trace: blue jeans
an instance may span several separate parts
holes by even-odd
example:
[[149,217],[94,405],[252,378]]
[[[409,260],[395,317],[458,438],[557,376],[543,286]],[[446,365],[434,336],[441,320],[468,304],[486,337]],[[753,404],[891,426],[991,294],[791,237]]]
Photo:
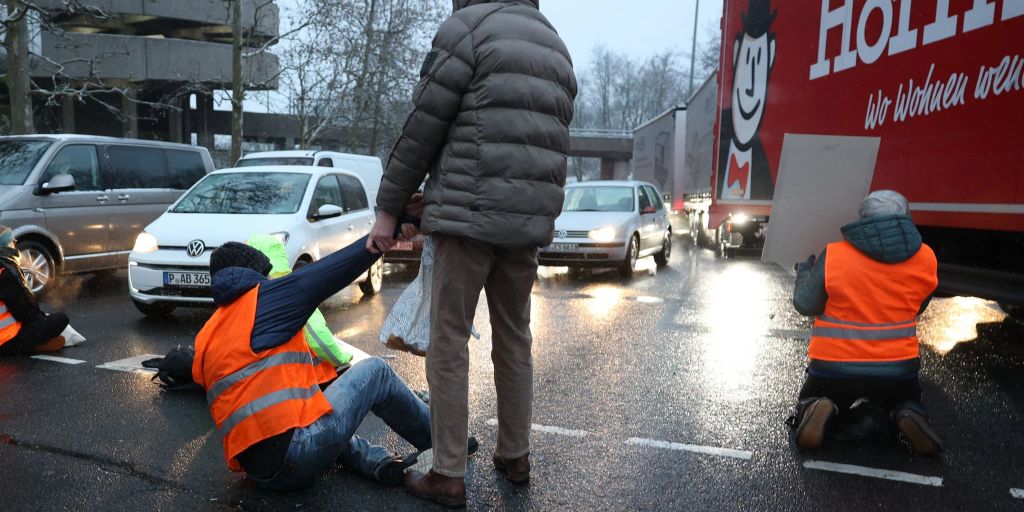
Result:
[[284,465],[272,478],[264,480],[251,477],[258,486],[275,491],[292,491],[306,488],[313,484],[316,478],[338,462],[351,471],[372,478],[378,468],[392,459],[392,454],[386,449],[354,435],[355,431],[371,411],[379,417],[394,431],[420,451],[431,447],[430,419],[428,406],[414,395],[387,363],[377,357],[356,363],[323,392],[334,410],[307,427],[296,429],[288,449]]

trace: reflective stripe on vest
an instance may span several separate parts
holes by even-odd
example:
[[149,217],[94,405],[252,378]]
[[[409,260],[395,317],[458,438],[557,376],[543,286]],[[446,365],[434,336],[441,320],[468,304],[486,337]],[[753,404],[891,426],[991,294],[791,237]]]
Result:
[[22,324],[15,319],[4,302],[0,300],[0,346],[8,342],[18,335],[21,329]]
[[314,385],[308,388],[286,388],[260,397],[240,407],[233,413],[220,425],[219,429],[226,437],[230,432],[239,423],[265,409],[282,403],[289,400],[306,399],[311,397],[320,392],[319,385]]
[[[334,367],[338,367],[342,366],[342,363],[336,359],[328,347],[326,342],[317,334],[316,330],[307,323],[304,328],[305,330],[307,339],[313,340],[325,356]],[[318,365],[318,362],[314,362],[314,365]]]
[[208,404],[212,405],[217,397],[224,391],[233,385],[253,375],[258,372],[271,367],[287,364],[298,364],[311,362],[311,357],[309,352],[282,352],[257,361],[227,376],[220,379],[212,385],[207,393],[207,398]]
[[312,355],[301,330],[279,346],[257,353],[252,352],[251,341],[259,286],[225,306],[219,307],[197,336],[192,373],[194,381],[205,388],[212,418],[223,436],[224,454],[229,468],[235,471],[244,470],[236,457],[252,445],[292,429],[307,427],[333,410],[319,387],[317,368],[312,365]]
[[924,244],[915,256],[901,263],[883,263],[872,259],[847,242],[829,244],[826,254],[826,289],[828,296],[824,313],[815,320],[808,354],[811,360],[810,370],[858,376],[900,377],[917,374],[918,365],[917,315],[921,305],[937,286],[937,264],[933,252]]

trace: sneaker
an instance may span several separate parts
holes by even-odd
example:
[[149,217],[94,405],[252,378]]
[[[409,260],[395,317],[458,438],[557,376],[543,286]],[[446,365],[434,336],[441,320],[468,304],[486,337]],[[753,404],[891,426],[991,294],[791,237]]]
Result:
[[386,487],[396,487],[403,484],[406,470],[418,461],[413,457],[408,459],[397,457],[393,458],[381,464],[373,473],[373,479]]
[[914,453],[921,456],[933,456],[943,449],[941,441],[937,435],[930,427],[927,420],[920,414],[915,411],[908,409],[901,409],[896,415],[896,421],[897,427],[910,443]]
[[801,449],[812,450],[820,447],[824,439],[827,425],[838,412],[836,405],[829,398],[819,398],[805,408],[796,430],[796,442]]

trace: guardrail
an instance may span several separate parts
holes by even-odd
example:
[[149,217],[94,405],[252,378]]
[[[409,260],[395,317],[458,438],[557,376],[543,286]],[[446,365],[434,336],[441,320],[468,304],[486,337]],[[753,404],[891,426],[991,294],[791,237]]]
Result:
[[570,128],[570,136],[591,137],[622,138],[633,138],[633,132],[626,130],[594,129],[578,128]]

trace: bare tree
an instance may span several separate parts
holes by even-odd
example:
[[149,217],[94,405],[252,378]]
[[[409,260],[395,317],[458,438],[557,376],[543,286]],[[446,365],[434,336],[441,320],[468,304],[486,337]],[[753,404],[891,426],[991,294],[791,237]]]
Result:
[[685,103],[688,77],[681,64],[682,55],[676,51],[670,50],[655,54],[645,60],[637,60],[600,46],[594,49],[592,65],[581,73],[579,94],[577,99],[574,126],[584,128],[630,130],[670,108]]
[[720,60],[721,44],[721,31],[717,23],[709,22],[705,28],[706,35],[705,40],[699,47],[697,54],[698,71],[696,73],[697,78],[703,79],[711,75],[718,68]]

